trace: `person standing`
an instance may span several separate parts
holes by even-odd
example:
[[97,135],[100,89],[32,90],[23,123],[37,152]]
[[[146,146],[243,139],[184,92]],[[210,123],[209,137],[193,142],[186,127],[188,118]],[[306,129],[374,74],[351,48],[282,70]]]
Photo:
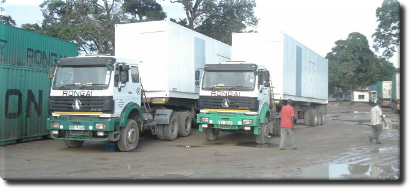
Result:
[[293,131],[294,127],[294,122],[293,124],[294,118],[294,110],[292,106],[292,100],[290,99],[288,100],[287,101],[287,105],[283,106],[280,113],[281,117],[281,139],[279,148],[280,150],[284,150],[284,144],[287,134],[289,133],[291,140],[293,144],[293,149],[296,150],[297,150],[296,143],[296,138]]
[[379,140],[379,136],[382,132],[383,127],[381,123],[382,119],[383,120],[385,124],[386,125],[387,125],[385,120],[384,120],[383,113],[381,109],[382,102],[379,101],[376,106],[373,107],[370,112],[371,119],[372,135],[368,137],[371,143],[372,143],[373,139],[377,140],[376,141],[376,144],[382,144]]

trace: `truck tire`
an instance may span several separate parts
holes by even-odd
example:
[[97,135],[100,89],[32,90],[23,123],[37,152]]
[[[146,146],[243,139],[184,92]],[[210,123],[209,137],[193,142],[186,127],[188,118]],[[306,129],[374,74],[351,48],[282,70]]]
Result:
[[318,118],[318,126],[321,125],[322,125],[322,110],[318,110],[317,116]]
[[155,131],[157,139],[162,140],[166,139],[164,137],[164,126],[162,125],[156,125],[156,129],[155,130],[157,131]]
[[210,127],[209,125],[208,128],[205,129],[206,137],[208,141],[214,141],[218,139],[219,131],[215,130],[215,129]]
[[318,111],[316,109],[312,109],[310,115],[310,126],[314,127],[317,126],[318,126]]
[[171,117],[170,122],[169,124],[164,125],[164,136],[165,140],[171,141],[175,140],[178,136],[178,130],[179,126],[178,117],[179,113],[175,112],[174,112]]
[[265,119],[264,123],[260,124],[260,131],[258,135],[255,135],[257,144],[266,144],[268,140],[269,132],[268,122],[268,118],[265,118]]
[[304,113],[304,125],[306,126],[310,126],[310,117],[311,109],[307,109],[309,110],[305,110]]
[[319,117],[320,125],[324,125],[325,123],[325,114],[324,110],[320,109],[322,110],[319,110],[319,115],[320,119]]
[[137,147],[139,138],[139,128],[137,122],[131,119],[128,119],[127,122],[126,126],[121,128],[120,135],[120,139],[116,142],[119,149],[121,151],[125,152],[133,150]]
[[192,118],[190,113],[186,112],[187,113],[183,112],[181,114],[180,112],[178,118],[179,126],[179,130],[178,132],[179,136],[185,137],[189,136],[191,131],[192,125]]
[[80,147],[83,145],[84,141],[80,141],[68,140],[64,140],[64,144],[65,143],[67,147],[71,148],[75,148]]

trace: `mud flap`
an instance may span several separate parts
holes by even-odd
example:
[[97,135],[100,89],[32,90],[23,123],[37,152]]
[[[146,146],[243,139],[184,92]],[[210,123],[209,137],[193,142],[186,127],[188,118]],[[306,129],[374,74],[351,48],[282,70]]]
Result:
[[169,109],[159,109],[157,110],[156,111],[156,112],[154,116],[154,120],[156,123],[157,124],[162,124],[160,125],[168,124],[170,123],[171,115],[172,117],[173,110]]

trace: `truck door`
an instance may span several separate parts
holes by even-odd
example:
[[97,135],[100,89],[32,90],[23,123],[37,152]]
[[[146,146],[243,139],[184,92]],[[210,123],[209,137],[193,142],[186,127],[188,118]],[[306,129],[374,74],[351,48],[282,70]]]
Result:
[[139,71],[137,66],[132,66],[131,69],[131,77],[132,95],[132,101],[138,104],[139,105],[141,105],[142,93],[141,85],[140,80]]

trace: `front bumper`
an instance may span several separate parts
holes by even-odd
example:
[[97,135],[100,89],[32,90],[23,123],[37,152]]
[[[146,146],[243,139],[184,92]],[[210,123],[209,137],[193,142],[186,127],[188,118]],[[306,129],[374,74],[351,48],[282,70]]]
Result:
[[[118,140],[119,136],[119,126],[120,118],[113,118],[101,119],[97,117],[81,117],[65,116],[67,117],[51,118],[47,121],[47,129],[50,130],[50,134],[52,138],[60,140],[73,140],[96,141],[114,141]],[[83,126],[85,130],[70,130],[70,126]],[[97,123],[104,123],[106,127],[103,129],[96,129],[95,127]],[[56,121],[58,124],[58,128],[51,127],[49,123],[55,123]],[[98,134],[104,134],[103,136],[99,136]]]
[[[216,112],[211,112],[207,113],[202,113],[198,114],[197,121],[199,128],[200,132],[204,131],[204,128],[212,128],[224,130],[250,130],[254,132],[254,134],[259,134],[260,119],[260,115],[247,115],[244,113],[236,113]],[[245,119],[252,120],[252,124],[243,124],[243,119]],[[201,122],[199,118],[204,117],[208,118],[208,122]],[[232,123],[232,125],[220,124],[222,123],[226,123],[227,121]]]

